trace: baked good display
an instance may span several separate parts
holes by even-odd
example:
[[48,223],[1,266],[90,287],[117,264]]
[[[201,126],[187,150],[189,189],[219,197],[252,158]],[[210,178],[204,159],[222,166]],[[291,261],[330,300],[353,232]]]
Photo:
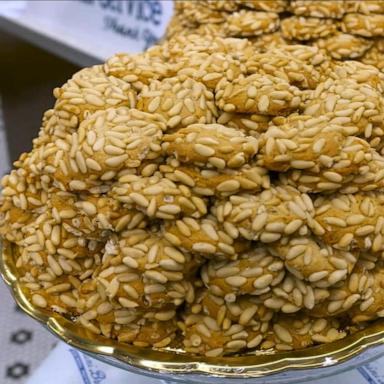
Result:
[[384,6],[382,0],[339,0],[335,1],[323,0],[263,0],[259,1],[251,0],[236,0],[228,1],[214,0],[201,1],[175,0],[175,13],[168,27],[167,36],[172,37],[183,35],[195,34],[226,37],[248,38],[255,47],[262,52],[274,46],[297,44],[304,44],[318,47],[325,51],[336,60],[352,59],[376,66],[382,70],[383,54],[381,49],[384,33]]
[[[81,70],[54,92],[55,106],[44,114],[41,128],[31,151],[20,156],[11,172],[1,180],[0,236],[12,246],[18,280],[32,305],[50,313],[57,313],[93,333],[140,347],[183,349],[187,353],[211,356],[252,353],[262,350],[287,351],[339,340],[384,315],[383,287],[384,215],[384,161],[383,154],[384,74],[376,67],[356,61],[338,61],[317,45],[273,45],[262,53],[252,39],[191,34],[176,36],[137,55],[117,54],[102,65]],[[347,29],[352,5],[345,2],[257,1],[209,1],[207,6],[178,4],[190,17],[187,22],[221,25],[235,37],[245,28],[248,36],[268,28],[252,18],[260,12],[283,14],[289,7],[294,13],[292,24],[282,21],[283,31],[298,40],[320,32],[323,39],[340,36],[333,22],[318,23],[316,18],[343,19]],[[351,10],[369,16],[382,10],[377,1]],[[239,14],[223,21],[222,12],[233,12],[241,7]],[[279,24],[277,15],[267,31],[273,32]],[[380,17],[373,17],[375,28],[380,28]],[[301,17],[306,26],[307,32],[301,30]]]

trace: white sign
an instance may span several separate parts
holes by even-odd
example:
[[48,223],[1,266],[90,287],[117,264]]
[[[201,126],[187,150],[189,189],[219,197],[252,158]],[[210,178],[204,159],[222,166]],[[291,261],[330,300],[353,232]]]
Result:
[[152,45],[162,37],[173,13],[173,0],[31,0],[27,1],[15,0],[0,1],[0,15],[7,19],[31,30],[39,33],[53,40],[71,47],[90,56],[104,60],[117,52],[123,52],[134,53],[142,51]]

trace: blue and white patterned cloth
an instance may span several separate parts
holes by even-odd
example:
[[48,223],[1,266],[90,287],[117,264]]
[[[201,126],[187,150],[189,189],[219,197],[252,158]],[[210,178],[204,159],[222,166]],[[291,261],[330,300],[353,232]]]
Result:
[[[28,380],[27,384],[49,384],[53,383],[58,384],[162,384],[162,381],[134,374],[118,369],[94,359],[61,342],[49,355],[43,363]],[[58,371],[61,374],[57,375]]]
[[[47,383],[64,384],[167,384],[164,381],[134,374],[111,366],[92,358],[65,344],[60,342],[43,363],[35,372],[26,384],[43,384]],[[382,358],[356,369],[351,370],[333,376],[307,381],[304,383],[311,384],[384,384],[384,359]],[[256,383],[268,384],[271,380],[267,378],[256,380]],[[282,381],[279,380],[279,384],[292,383],[291,379],[286,382],[282,376]],[[298,374],[296,380],[302,382],[300,379],[301,374]],[[229,384],[231,383],[223,379],[221,383]],[[204,384],[203,379],[200,383]],[[59,376],[56,372],[60,372]]]

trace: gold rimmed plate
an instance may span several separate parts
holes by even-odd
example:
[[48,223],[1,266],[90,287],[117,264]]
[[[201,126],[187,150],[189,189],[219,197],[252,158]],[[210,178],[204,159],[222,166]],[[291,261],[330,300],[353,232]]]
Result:
[[[241,356],[208,358],[193,356],[176,351],[158,351],[147,348],[141,348],[125,344],[94,334],[72,321],[59,314],[37,308],[30,302],[17,279],[16,269],[11,244],[4,241],[2,245],[0,264],[0,272],[4,280],[10,288],[15,300],[23,311],[46,326],[51,332],[67,343],[95,357],[124,369],[138,373],[165,378],[169,380],[189,380],[193,378],[193,382],[208,382],[207,378],[221,378],[241,380],[253,379],[298,370],[310,370],[343,363],[350,359],[359,360],[360,364],[368,359],[357,359],[360,354],[369,350],[377,350],[379,345],[384,345],[384,320],[378,320],[370,324],[367,328],[336,342],[325,344],[296,351],[275,353],[271,352]],[[384,347],[373,355],[384,354]]]

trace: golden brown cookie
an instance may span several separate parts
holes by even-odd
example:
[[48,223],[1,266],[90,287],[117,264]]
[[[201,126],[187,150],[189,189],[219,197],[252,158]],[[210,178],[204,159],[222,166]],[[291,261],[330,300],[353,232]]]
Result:
[[229,329],[224,330],[219,326],[214,318],[194,313],[184,315],[184,323],[182,329],[184,338],[183,342],[185,350],[194,354],[202,354],[208,357],[213,357],[232,354],[257,347],[263,339],[269,325],[267,322],[257,324],[257,325],[245,327],[243,325],[235,323],[231,325]]
[[157,114],[163,116],[168,128],[182,128],[195,123],[208,124],[213,123],[217,112],[216,107],[213,101],[214,97],[213,93],[208,90],[202,82],[180,76],[177,76],[160,81],[154,80],[148,86],[144,86],[140,93],[137,108],[142,111],[152,114]]
[[236,260],[232,261],[211,261],[202,267],[201,274],[202,280],[210,292],[217,296],[224,297],[225,301],[233,302],[238,295],[259,295],[267,292],[274,286],[280,283],[285,276],[284,265],[281,259],[272,255],[262,248],[256,248],[251,251],[243,254]]
[[272,1],[268,0],[235,0],[236,4],[237,3],[241,6],[253,9],[260,11],[271,12],[279,12],[277,13],[283,12],[287,10],[289,5],[287,0],[276,0]]
[[[368,281],[373,280],[369,288],[364,291],[361,295],[361,299],[353,306],[349,315],[354,323],[358,323],[368,321],[379,317],[379,318],[384,316],[384,305],[382,292],[383,288],[383,267],[380,261],[377,266],[371,271],[372,275],[368,277]],[[359,285],[363,285],[362,278],[360,276]],[[365,286],[367,287],[368,285],[366,282]]]
[[314,39],[323,38],[330,35],[334,34],[337,30],[338,25],[334,20],[330,19],[324,19],[312,17],[304,17],[292,16],[285,19],[281,21],[281,32],[284,38],[288,40],[293,40],[306,41]]
[[289,43],[283,38],[281,33],[280,31],[276,31],[276,32],[268,34],[263,34],[259,36],[255,37],[248,37],[247,40],[250,41],[257,52],[263,53],[267,51],[271,48],[280,47],[280,46],[284,46]]
[[244,135],[242,132],[217,124],[194,124],[180,130],[173,134],[168,134],[163,137],[163,150],[169,155],[175,156],[180,162],[188,164],[194,164],[200,166],[208,166],[220,169],[225,167],[232,168],[239,168],[253,158],[256,154],[258,150],[258,140],[253,137]]
[[199,25],[196,29],[187,30],[183,29],[181,33],[189,34],[193,34],[195,33],[203,36],[222,37],[226,37],[225,29],[225,24],[223,23],[216,23],[212,24],[203,24]]
[[366,37],[382,37],[384,34],[384,14],[371,14],[367,15],[358,13],[350,13],[345,15],[341,23],[341,27],[344,32]]
[[221,12],[222,10],[216,7],[208,6],[204,3],[200,2],[192,2],[188,0],[175,2],[175,12],[183,15],[183,23],[187,26],[195,26],[201,24],[211,24],[224,22],[227,14],[226,12]]
[[208,289],[203,289],[202,291],[197,293],[194,303],[191,306],[191,312],[195,314],[205,314],[215,319],[218,325],[219,325],[225,330],[229,328],[234,322],[244,326],[252,325],[258,325],[259,321],[268,322],[273,316],[274,312],[263,305],[259,297],[248,295],[244,295],[236,297],[236,301],[227,301],[222,297],[214,295]]
[[246,165],[238,169],[226,169],[222,170],[216,169],[202,169],[198,167],[180,165],[174,158],[169,165],[164,165],[160,166],[160,170],[164,173],[167,178],[175,182],[191,187],[191,191],[197,195],[206,196],[221,196],[223,197],[238,193],[241,191],[252,191],[256,192],[264,188],[269,188],[270,184],[270,180],[266,169],[256,166]]
[[[169,281],[180,281],[189,276],[193,276],[201,263],[201,261],[198,256],[193,256],[189,253],[185,252],[182,253],[165,239],[158,235],[155,231],[151,232],[148,230],[139,229],[124,231],[119,238],[117,243],[111,243],[109,248],[102,261],[112,266],[124,264],[136,273],[140,271],[147,280],[162,283]],[[107,275],[105,273],[99,276]]]
[[302,16],[310,17],[327,18],[334,18],[338,19],[342,18],[347,10],[347,5],[348,1],[341,0],[333,2],[328,0],[291,0],[290,5],[290,9],[295,15]]
[[271,12],[257,12],[244,9],[230,14],[225,19],[225,24],[224,28],[227,36],[239,37],[256,36],[266,33],[271,33],[278,29],[279,25],[279,17],[277,13]]
[[384,181],[381,172],[384,168],[384,158],[380,155],[364,140],[353,136],[348,136],[343,142],[339,153],[324,163],[320,158],[320,164],[308,169],[302,169],[292,170],[287,173],[279,174],[279,179],[282,183],[294,186],[302,192],[309,193],[329,193],[337,191],[341,193],[352,193],[376,190],[381,190],[384,186]]
[[120,305],[113,305],[104,299],[103,294],[95,293],[90,295],[87,301],[88,304],[86,310],[81,313],[77,320],[80,325],[85,329],[93,333],[100,334],[109,338],[116,339],[122,343],[129,343],[139,347],[147,347],[164,348],[174,341],[176,337],[177,327],[177,323],[174,317],[175,312],[173,309],[157,310],[146,312],[130,308],[128,309]]
[[247,134],[247,135],[259,138],[262,132],[266,131],[272,118],[271,116],[256,114],[230,113],[226,112],[221,112],[217,119],[217,123],[223,125],[239,130]]
[[314,91],[310,93],[304,107],[303,113],[315,117],[326,117],[330,123],[344,126],[349,135],[355,135],[360,136],[369,142],[372,147],[380,149],[382,146],[384,106],[384,100],[379,91],[368,84],[359,83],[353,79],[340,79],[335,81],[329,80],[320,84]]
[[[375,301],[372,297],[372,289],[374,282],[374,274],[370,271],[367,270],[358,262],[351,274],[347,276],[346,279],[335,286],[329,288],[329,297],[321,303],[317,303],[313,309],[311,309],[311,315],[317,317],[327,317],[336,316],[344,313],[353,316],[354,316],[351,312],[359,313],[360,307],[364,309]],[[374,313],[376,309],[372,307],[373,311],[371,314]],[[367,314],[368,319],[371,315]]]
[[[271,289],[265,293],[260,295],[259,297],[264,306],[271,310],[277,312],[289,314],[298,312],[303,309],[311,310],[318,303],[322,302],[329,297],[329,292],[328,288],[315,287],[311,282],[306,281],[290,272],[288,272],[289,268],[286,268],[285,276],[284,279]],[[292,272],[296,273],[296,271],[292,268]]]
[[165,78],[169,73],[169,66],[157,58],[149,58],[143,55],[134,55],[136,56],[120,53],[122,54],[117,54],[108,59],[103,68],[106,74],[113,76],[122,80],[126,84],[131,84],[132,88],[140,91],[143,87],[145,85],[149,84],[151,80],[157,80]]
[[358,36],[346,33],[338,33],[328,37],[318,39],[315,43],[315,45],[322,49],[325,49],[330,56],[337,60],[350,59],[354,59],[359,58],[362,56],[369,50],[373,43],[371,40]]
[[220,0],[207,0],[206,5],[210,8],[214,10],[230,12],[236,11],[238,9],[239,5],[239,4],[234,1]]
[[240,236],[246,239],[260,241],[263,243],[270,243],[278,240],[284,236],[291,235],[297,233],[304,235],[308,234],[307,220],[313,216],[314,210],[311,200],[308,195],[300,193],[297,189],[291,187],[271,186],[271,188],[260,193],[251,195],[250,194],[234,195],[230,196],[228,201],[217,201],[212,208],[212,212],[219,222],[232,233],[234,238]]
[[[328,76],[333,79],[350,79],[355,81],[358,83],[363,83],[369,85],[381,93],[384,93],[384,74],[377,68],[370,65],[364,64],[358,61],[347,60],[343,62],[335,62],[328,68],[327,75]],[[375,43],[375,46],[379,47],[379,43]]]
[[188,35],[177,35],[166,41],[163,45],[150,48],[147,52],[147,55],[153,55],[158,56],[159,54],[166,60],[173,64],[178,62],[183,57],[187,55],[188,56],[194,53],[206,53],[211,54],[215,53],[230,54],[236,54],[236,57],[243,62],[254,53],[255,49],[247,39],[235,38],[224,38],[207,35],[203,36],[196,32]]
[[120,326],[115,325],[110,335],[115,338],[120,342],[125,343],[131,343],[136,346],[141,347],[147,347],[152,346],[155,348],[164,348],[170,345],[175,340],[177,329],[176,320],[172,319],[168,321],[161,321],[157,320],[153,321],[143,318],[137,322],[125,324]]
[[325,287],[332,286],[345,279],[352,270],[358,258],[359,254],[335,249],[323,243],[318,238],[298,237],[294,237],[284,241],[273,243],[268,248],[272,254],[281,258],[284,262],[287,269],[298,278],[307,280],[314,287],[327,288]]
[[119,181],[114,186],[111,191],[111,196],[128,207],[134,207],[149,217],[154,218],[170,220],[174,220],[181,216],[188,216],[196,218],[206,215],[208,210],[206,201],[192,192],[191,188],[185,185],[176,184],[168,178],[163,178],[160,174],[149,177],[142,177],[134,175],[125,175],[119,178]]
[[283,50],[284,53],[304,62],[307,64],[313,65],[316,69],[320,70],[323,67],[327,67],[331,61],[327,54],[322,51],[317,47],[305,45],[294,44],[292,45],[286,45],[279,47],[279,50]]
[[64,111],[77,118],[78,124],[86,118],[90,114],[98,110],[114,107],[127,106],[134,109],[136,102],[136,91],[126,82],[103,71],[102,66],[96,66],[83,69],[75,74],[69,81],[59,88],[55,88],[54,95],[57,100],[54,107],[55,111]]
[[[156,240],[148,249],[149,239],[142,249],[135,247],[123,247],[122,251],[123,253],[119,254],[118,246],[111,244],[103,258],[103,264],[94,278],[91,283],[90,290],[94,290],[97,285],[101,284],[107,298],[112,304],[121,306],[128,309],[136,309],[149,311],[155,308],[176,309],[173,307],[181,305],[185,301],[192,302],[194,298],[194,288],[191,281],[192,277],[190,273],[188,276],[179,271],[173,271],[156,265],[156,263],[148,264],[148,258],[155,254],[155,257],[172,259],[163,252],[167,245],[163,243],[162,247],[155,248]],[[143,234],[133,233],[132,236],[139,236]],[[131,255],[135,253],[137,260]],[[174,254],[181,255],[177,250]],[[150,248],[154,249],[149,255]],[[180,257],[179,262],[183,264]],[[141,271],[145,268],[145,272]]]
[[146,226],[146,221],[144,215],[137,210],[131,207],[125,207],[117,200],[105,195],[90,195],[85,193],[77,195],[69,192],[53,190],[50,193],[47,207],[56,220],[63,225],[66,230],[76,235],[85,237],[91,239],[102,239],[110,236],[111,231],[118,232],[127,229],[142,228]]
[[9,175],[5,175],[1,181],[2,193],[0,205],[0,234],[9,241],[14,242],[19,238],[20,234],[19,230],[33,221],[43,209],[48,199],[48,192],[42,188],[47,186],[40,182],[39,179],[30,175],[22,167],[11,171]]
[[267,349],[274,348],[279,351],[287,351],[301,349],[320,343],[328,343],[336,341],[345,337],[348,334],[342,330],[340,322],[336,319],[329,319],[325,317],[319,319],[304,315],[282,315],[274,318],[274,322],[265,338],[265,340],[261,345],[261,349]]
[[344,135],[343,128],[329,122],[328,118],[322,116],[316,117],[309,115],[297,115],[293,114],[286,118],[278,118],[274,119],[267,130],[260,139],[260,154],[258,157],[258,163],[262,166],[274,171],[285,171],[289,169],[318,169],[323,166],[332,166],[333,162],[333,158],[339,155],[345,140]]
[[348,1],[347,4],[351,8],[350,11],[352,12],[356,12],[364,14],[369,14],[374,13],[383,14],[384,12],[384,3],[380,0],[369,0],[361,1],[355,0],[357,1]]
[[301,100],[301,93],[298,88],[289,84],[286,80],[270,75],[256,73],[246,77],[241,77],[231,82],[225,79],[219,82],[216,88],[216,93],[215,98],[217,107],[226,112],[255,113],[266,115],[286,115],[298,108]]
[[383,50],[378,44],[374,44],[364,55],[361,59],[363,63],[368,64],[372,66],[377,67],[379,70],[384,71],[384,63],[383,65],[384,54]]
[[[96,112],[84,120],[79,129],[65,140],[48,144],[48,157],[46,152],[42,154],[41,162],[45,171],[52,175],[63,191],[67,185],[69,190],[76,191],[82,191],[98,184],[97,181],[108,181],[114,178],[123,167],[134,168],[139,166],[143,160],[159,157],[161,153],[160,140],[162,136],[162,132],[165,128],[165,122],[161,116],[123,107]],[[30,162],[36,162],[33,158]]]
[[255,73],[266,74],[285,80],[290,84],[296,86],[301,89],[315,88],[321,80],[321,73],[317,70],[315,66],[297,58],[284,47],[278,47],[268,50],[268,53],[262,53],[253,55],[246,63],[247,72],[250,74]]
[[[183,80],[184,76],[192,78],[204,84],[209,90],[214,90],[218,82],[223,78],[225,78],[231,81],[246,72],[246,66],[233,54],[213,53],[211,54],[203,52],[200,53],[192,52],[189,55],[188,51],[178,62],[173,65],[173,69]],[[190,113],[197,113],[190,109]],[[195,96],[197,100],[199,97]]]
[[79,118],[73,112],[60,109],[62,110],[49,109],[44,113],[41,126],[39,132],[39,136],[33,140],[33,149],[47,144],[52,141],[59,139],[64,139],[69,134],[71,134],[77,130],[79,123]]
[[192,218],[185,218],[172,222],[166,222],[163,229],[164,236],[170,243],[184,251],[205,256],[209,258],[228,259],[236,259],[238,254],[243,252],[249,248],[249,243],[243,240],[239,241],[234,240],[237,236],[235,227],[230,228],[227,226],[221,227],[215,218],[210,216],[199,221]]
[[319,197],[314,200],[315,212],[314,220],[310,224],[312,231],[318,236],[323,239],[325,243],[332,245],[338,249],[351,250],[355,249],[367,251],[380,252],[384,249],[383,235],[384,213],[382,206],[383,196],[381,192],[367,192],[369,193],[341,194],[337,194]]

